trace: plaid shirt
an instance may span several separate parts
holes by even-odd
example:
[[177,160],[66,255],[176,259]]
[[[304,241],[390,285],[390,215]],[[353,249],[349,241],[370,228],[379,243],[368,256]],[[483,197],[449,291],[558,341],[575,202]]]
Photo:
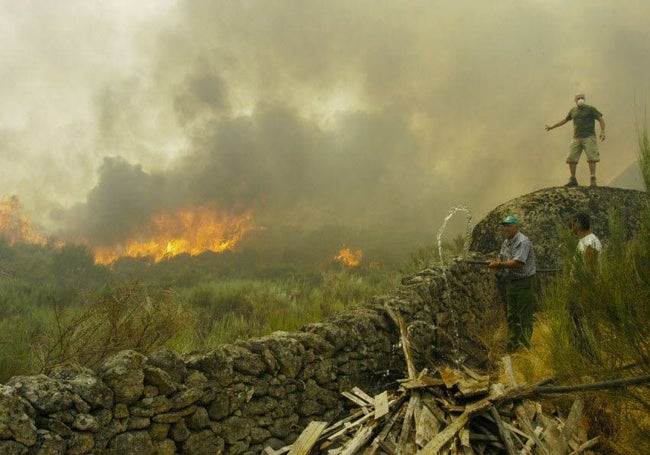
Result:
[[507,269],[507,278],[513,280],[529,277],[534,275],[536,271],[535,255],[532,243],[528,238],[519,231],[513,238],[504,240],[500,253],[500,259],[505,261],[513,259],[524,264],[522,267],[514,269],[510,268]]

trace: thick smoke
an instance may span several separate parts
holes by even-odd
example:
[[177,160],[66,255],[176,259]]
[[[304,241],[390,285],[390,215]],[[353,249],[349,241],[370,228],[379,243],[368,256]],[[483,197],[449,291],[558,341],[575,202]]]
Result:
[[[52,8],[47,38],[35,29],[44,20],[4,1],[3,17],[23,20],[12,27],[42,51],[32,54],[33,63],[5,58],[17,75],[25,74],[48,49],[45,39],[72,63],[81,61],[81,72],[44,63],[43,88],[59,88],[65,102],[43,108],[49,117],[2,124],[0,142],[7,154],[25,153],[35,163],[30,170],[8,174],[27,160],[2,157],[4,191],[17,192],[26,203],[49,211],[63,233],[108,246],[132,235],[155,213],[212,202],[226,210],[253,209],[255,223],[266,228],[294,226],[313,231],[324,225],[343,226],[362,232],[373,232],[377,241],[399,242],[425,232],[433,236],[451,206],[469,205],[476,219],[496,205],[522,193],[566,182],[565,156],[571,126],[545,133],[543,125],[564,118],[578,89],[606,115],[609,139],[602,145],[601,182],[610,181],[636,159],[636,129],[647,98],[650,32],[644,19],[650,5],[639,0],[621,9],[605,1],[591,2],[589,7],[553,1],[447,2],[250,0],[243,2],[217,1],[180,1],[159,7],[124,5],[97,17],[87,7],[67,8],[64,15]],[[108,73],[89,48],[110,55]],[[73,32],[90,34],[90,39],[64,40]],[[9,118],[9,101],[0,103],[2,118]],[[128,22],[130,8],[138,8],[137,21]],[[100,23],[105,37],[91,32]],[[73,27],[57,30],[72,19]],[[34,106],[36,94],[25,97]]]

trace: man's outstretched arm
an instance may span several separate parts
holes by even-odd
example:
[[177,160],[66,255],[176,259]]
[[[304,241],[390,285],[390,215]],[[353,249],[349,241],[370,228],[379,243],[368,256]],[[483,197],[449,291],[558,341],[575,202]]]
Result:
[[567,123],[569,119],[565,118],[555,124],[550,126],[549,125],[545,125],[546,132],[547,131],[549,131],[553,129],[563,125]]

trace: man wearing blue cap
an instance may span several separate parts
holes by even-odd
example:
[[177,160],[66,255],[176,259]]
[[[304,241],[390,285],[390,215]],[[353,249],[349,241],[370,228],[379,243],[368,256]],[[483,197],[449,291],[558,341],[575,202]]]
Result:
[[508,326],[508,339],[507,348],[510,353],[515,350],[521,345],[529,349],[533,326],[533,312],[534,308],[533,297],[534,284],[533,282],[536,271],[535,256],[533,246],[529,238],[519,231],[520,221],[515,215],[508,215],[501,223],[505,239],[502,245],[498,260],[488,261],[488,267],[494,269],[504,269],[506,274],[505,292],[506,296],[506,311]]

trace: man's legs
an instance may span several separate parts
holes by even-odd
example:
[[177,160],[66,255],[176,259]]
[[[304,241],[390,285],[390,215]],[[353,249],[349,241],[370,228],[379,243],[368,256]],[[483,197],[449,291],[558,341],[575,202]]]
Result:
[[570,177],[573,179],[577,178],[576,177],[577,163],[568,163],[570,172]]
[[534,311],[533,300],[533,277],[520,280],[510,281],[507,284],[506,293],[507,303],[508,339],[507,348],[509,352],[515,351],[518,347],[523,346],[529,349],[533,326],[533,315]]
[[590,137],[585,139],[585,151],[587,158],[591,178],[590,183],[591,186],[596,186],[596,163],[600,160],[599,149],[598,143],[595,136]]
[[569,152],[566,161],[569,166],[570,173],[570,177],[569,182],[564,186],[570,187],[578,185],[576,177],[577,164],[584,148],[583,140],[574,137],[570,145]]
[[588,161],[589,169],[591,177],[595,177],[596,175],[596,168],[597,162],[595,161]]
[[570,175],[569,181],[563,186],[568,187],[573,187],[578,186],[578,181],[577,183],[576,175],[577,163],[571,162],[568,163],[569,167]]
[[588,161],[589,168],[590,174],[590,186],[597,186],[596,173],[596,166],[597,162],[595,161]]

